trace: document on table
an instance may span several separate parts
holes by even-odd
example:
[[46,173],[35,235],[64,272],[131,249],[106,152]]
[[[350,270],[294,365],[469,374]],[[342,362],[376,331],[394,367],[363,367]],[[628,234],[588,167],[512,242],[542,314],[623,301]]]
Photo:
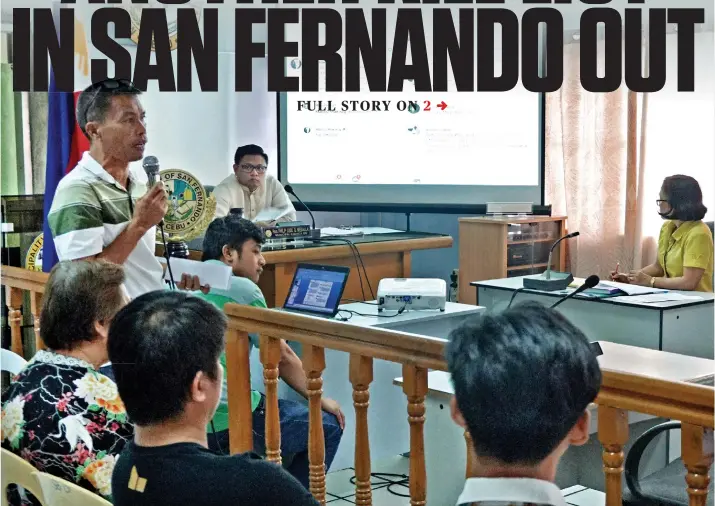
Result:
[[325,227],[320,229],[321,237],[340,236],[360,236],[364,235],[361,229],[355,228],[347,228],[345,229],[333,227]]
[[[179,283],[183,274],[187,274],[193,276],[197,276],[202,285],[209,285],[210,287],[225,290],[229,290],[231,284],[232,270],[230,266],[203,262],[181,258],[171,257],[170,261],[171,269],[175,283]],[[164,273],[164,278],[167,282],[170,280],[168,267]],[[164,264],[167,263],[165,259],[160,257],[159,261]]]
[[637,295],[652,294],[665,293],[666,290],[624,283],[610,281],[598,283],[605,286],[615,287],[619,289],[625,293],[629,295]]
[[675,301],[685,301],[702,300],[702,297],[695,295],[687,295],[675,292],[666,292],[664,293],[655,293],[631,296],[627,297],[620,297],[618,298],[629,302],[646,304],[651,303],[657,303]]
[[321,228],[321,237],[338,236],[353,236],[372,235],[383,234],[400,233],[401,231],[393,229],[378,227],[348,227],[342,228],[330,227]]

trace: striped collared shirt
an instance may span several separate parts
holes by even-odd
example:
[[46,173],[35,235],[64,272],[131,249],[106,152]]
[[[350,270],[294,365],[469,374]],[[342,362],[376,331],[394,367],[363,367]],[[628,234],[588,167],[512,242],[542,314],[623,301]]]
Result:
[[[110,245],[127,226],[132,216],[135,202],[146,192],[146,187],[130,172],[127,191],[86,151],[77,166],[62,178],[57,188],[48,217],[49,224],[59,260],[74,260],[97,255]],[[155,255],[155,227],[152,227],[142,238],[124,263],[126,280],[125,287],[130,297],[135,298],[150,291],[166,289],[162,279],[163,269]]]

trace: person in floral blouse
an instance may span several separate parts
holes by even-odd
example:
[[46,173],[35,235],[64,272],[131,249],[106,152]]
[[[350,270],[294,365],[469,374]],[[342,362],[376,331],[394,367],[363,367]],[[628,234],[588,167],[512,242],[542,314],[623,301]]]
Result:
[[[130,423],[114,382],[99,372],[100,366],[108,362],[107,337],[111,319],[129,300],[123,287],[124,279],[123,266],[103,261],[59,262],[52,271],[45,289],[40,322],[40,335],[48,349],[38,351],[2,394],[1,438],[3,447],[22,457],[39,470],[68,480],[101,495],[111,501],[111,478],[115,463],[125,444],[133,438],[133,427]],[[11,504],[38,504],[28,491],[17,490],[9,496]]]

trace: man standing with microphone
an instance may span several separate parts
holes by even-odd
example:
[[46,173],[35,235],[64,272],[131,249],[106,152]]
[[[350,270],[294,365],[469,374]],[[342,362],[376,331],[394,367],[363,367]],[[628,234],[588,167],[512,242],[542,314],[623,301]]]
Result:
[[[168,203],[163,185],[157,183],[149,190],[129,169],[129,163],[142,159],[147,139],[144,110],[138,98],[142,92],[126,79],[108,79],[89,86],[80,95],[77,106],[77,121],[90,142],[90,150],[84,154],[76,167],[62,178],[57,188],[48,217],[49,224],[59,260],[81,260],[100,259],[124,265],[126,277],[125,287],[130,297],[135,298],[145,293],[166,288],[163,278],[163,267],[155,255],[155,229],[167,213]],[[208,291],[208,286],[202,288],[197,277],[183,275],[177,286],[182,289]]]

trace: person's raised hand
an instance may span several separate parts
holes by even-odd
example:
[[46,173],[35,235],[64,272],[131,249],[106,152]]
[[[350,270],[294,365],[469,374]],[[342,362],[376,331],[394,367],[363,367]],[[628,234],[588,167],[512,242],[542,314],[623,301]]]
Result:
[[159,224],[166,214],[168,209],[168,200],[164,185],[159,183],[154,185],[144,196],[137,200],[134,211],[133,222],[143,230],[149,230],[150,228]]

